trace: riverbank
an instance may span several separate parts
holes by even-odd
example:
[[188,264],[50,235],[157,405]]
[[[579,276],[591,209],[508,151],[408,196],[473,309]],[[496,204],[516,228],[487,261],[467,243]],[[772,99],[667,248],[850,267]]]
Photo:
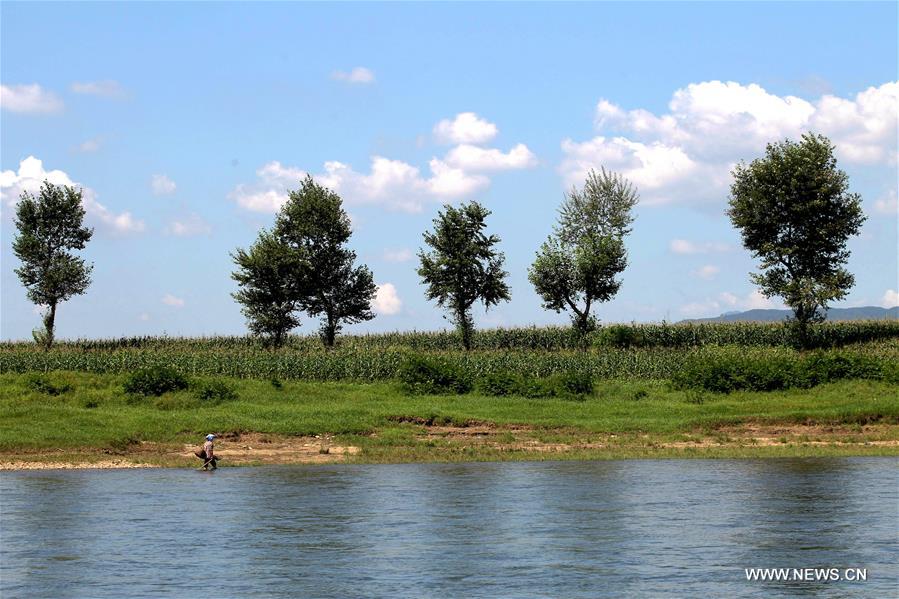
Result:
[[275,385],[268,381],[229,379],[237,398],[214,405],[198,401],[189,391],[170,393],[160,398],[131,397],[122,390],[123,376],[56,372],[48,375],[57,395],[35,389],[26,375],[0,374],[0,468],[79,467],[196,467],[193,451],[208,431],[221,435],[217,445],[223,466],[349,462],[402,462],[633,458],[692,458],[899,455],[899,390],[896,385],[877,381],[843,381],[810,389],[775,392],[717,394],[675,391],[664,381],[599,381],[595,393],[582,401],[478,396],[408,396],[392,383],[367,384],[287,382]]
[[[572,430],[536,429],[519,426],[498,426],[482,423],[459,427],[421,424],[409,428],[406,435],[391,431],[386,441],[377,432],[364,437],[287,437],[249,432],[228,434],[217,442],[221,467],[342,463],[393,463],[418,462],[578,460],[652,458],[692,458],[882,456],[899,455],[899,425],[833,426],[807,425],[747,425],[672,435],[630,433],[624,434],[605,433],[589,434]],[[0,470],[93,469],[196,467],[200,463],[193,455],[194,445],[141,442],[120,453],[108,449],[86,448],[64,451],[0,452]]]

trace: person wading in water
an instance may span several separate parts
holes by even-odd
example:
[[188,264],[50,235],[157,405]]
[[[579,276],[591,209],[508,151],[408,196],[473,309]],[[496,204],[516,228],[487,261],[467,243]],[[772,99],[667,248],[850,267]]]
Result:
[[202,448],[194,453],[197,457],[204,460],[204,463],[202,469],[205,470],[210,469],[215,470],[217,467],[217,459],[214,454],[214,445],[213,440],[217,437],[213,434],[208,434],[205,439],[206,439]]

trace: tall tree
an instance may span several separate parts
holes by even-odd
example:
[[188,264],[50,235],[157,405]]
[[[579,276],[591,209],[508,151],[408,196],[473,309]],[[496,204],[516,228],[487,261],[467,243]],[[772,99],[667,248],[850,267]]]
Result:
[[94,230],[83,226],[85,211],[82,205],[82,191],[69,186],[56,186],[45,180],[37,197],[26,191],[22,193],[16,208],[16,225],[18,233],[13,242],[14,255],[21,261],[21,266],[15,271],[26,288],[29,300],[40,306],[47,306],[42,318],[44,328],[34,330],[34,340],[49,350],[54,341],[57,306],[71,297],[85,293],[91,281],[90,276],[93,266],[71,252],[84,249]]
[[253,334],[266,337],[269,343],[277,348],[281,346],[290,330],[300,325],[299,319],[295,316],[301,291],[297,277],[302,265],[298,254],[268,231],[262,231],[248,251],[239,248],[231,257],[238,268],[231,277],[240,284],[240,290],[231,295],[242,305],[241,311],[247,319],[249,328]]
[[486,219],[490,212],[475,201],[456,208],[447,205],[434,220],[434,231],[424,233],[424,241],[431,248],[431,252],[419,251],[420,267],[417,272],[427,286],[426,297],[431,300],[436,299],[439,306],[448,310],[451,320],[460,332],[464,348],[469,351],[474,327],[471,311],[473,303],[480,300],[487,309],[501,301],[510,299],[510,290],[505,281],[507,274],[502,268],[505,255],[493,248],[501,241],[497,235],[485,235]]
[[573,188],[567,193],[559,210],[559,217],[553,233],[542,245],[533,264],[529,270],[529,279],[542,299],[544,307],[558,312],[571,311],[572,325],[585,348],[588,333],[595,329],[596,321],[591,312],[596,303],[610,300],[620,288],[621,281],[615,278],[627,267],[627,255],[623,239],[631,230],[630,226],[634,219],[631,212],[638,199],[636,188],[622,176],[602,169],[599,173],[591,169],[582,189]]
[[824,136],[809,133],[803,135],[800,142],[785,141],[768,144],[765,157],[735,166],[727,214],[741,233],[743,244],[760,262],[760,273],[751,273],[751,278],[766,297],[780,296],[793,311],[797,344],[808,346],[808,325],[825,319],[828,303],[843,298],[854,283],[854,276],[844,268],[850,254],[847,245],[848,238],[858,233],[866,218],[862,210],[860,195],[850,192],[846,173],[837,168],[833,144]]
[[274,232],[275,236],[295,252],[300,261],[297,276],[299,294],[297,298],[299,307],[311,316],[322,316],[320,335],[326,347],[332,347],[344,323],[357,323],[375,318],[370,306],[377,291],[371,271],[365,265],[355,266],[356,254],[346,246],[352,232],[349,217],[343,209],[341,198],[335,193],[315,183],[308,175],[302,182],[299,190],[290,192],[289,197],[277,217]]

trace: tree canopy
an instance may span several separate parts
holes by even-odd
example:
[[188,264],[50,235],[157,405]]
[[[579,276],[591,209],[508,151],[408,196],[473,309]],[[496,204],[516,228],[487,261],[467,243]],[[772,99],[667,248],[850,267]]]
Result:
[[465,350],[470,349],[474,325],[470,309],[476,301],[481,301],[486,309],[510,298],[510,290],[505,281],[507,274],[503,269],[504,255],[494,247],[501,241],[498,236],[485,234],[486,218],[491,212],[476,202],[471,202],[457,207],[445,206],[434,220],[434,231],[424,233],[424,241],[431,251],[419,250],[420,267],[417,272],[427,287],[426,296],[428,300],[437,300],[437,305],[449,311],[449,316],[460,332]]
[[854,276],[844,268],[850,254],[846,244],[850,237],[858,234],[865,219],[859,194],[849,192],[848,175],[837,167],[833,144],[824,136],[808,133],[798,142],[787,140],[767,145],[765,157],[735,166],[727,214],[741,233],[743,245],[760,261],[760,272],[750,275],[766,297],[780,296],[793,311],[801,343],[805,338],[808,323],[824,320],[829,302],[843,298],[854,283]]
[[16,226],[18,233],[13,242],[13,252],[22,264],[15,271],[26,288],[28,299],[39,306],[45,306],[46,310],[42,316],[43,328],[34,331],[35,340],[49,349],[54,340],[57,305],[77,295],[84,294],[90,285],[93,266],[71,252],[78,250],[83,250],[93,234],[93,230],[83,226],[85,211],[82,205],[82,191],[70,186],[57,186],[44,180],[38,196],[23,191],[16,208]]
[[301,324],[295,313],[298,309],[299,287],[297,278],[301,266],[299,256],[269,231],[262,231],[248,251],[237,249],[232,258],[239,270],[232,273],[232,277],[240,286],[240,290],[231,295],[242,305],[241,311],[247,319],[250,331],[255,335],[267,336],[270,343],[278,348],[290,330]]
[[587,334],[595,328],[595,318],[590,314],[596,303],[610,300],[619,290],[621,281],[615,278],[627,267],[627,255],[623,239],[630,231],[634,218],[630,212],[639,199],[636,188],[620,175],[602,169],[598,173],[592,169],[588,174],[583,189],[573,188],[567,193],[559,210],[559,217],[553,232],[542,245],[533,264],[529,270],[529,279],[542,300],[544,308],[556,311],[570,311],[574,330],[585,339]]
[[299,190],[290,192],[289,197],[277,217],[273,234],[296,253],[298,260],[296,278],[298,291],[297,298],[299,308],[314,317],[322,316],[320,335],[325,345],[331,347],[344,323],[357,323],[375,318],[370,306],[377,291],[371,272],[366,265],[355,266],[356,254],[346,246],[352,232],[350,220],[343,208],[341,198],[335,193],[315,183],[308,175],[302,182]]

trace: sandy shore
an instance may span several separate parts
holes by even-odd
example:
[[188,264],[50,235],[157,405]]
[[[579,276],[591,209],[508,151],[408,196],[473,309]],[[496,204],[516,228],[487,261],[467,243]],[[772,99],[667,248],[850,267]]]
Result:
[[[412,437],[393,446],[377,445],[373,461],[438,461],[444,458],[458,460],[461,453],[472,459],[489,459],[493,456],[515,459],[566,457],[601,458],[611,454],[617,457],[675,457],[684,453],[694,457],[725,457],[729,452],[736,456],[770,455],[770,450],[778,450],[780,455],[867,455],[876,449],[899,455],[899,425],[877,424],[863,426],[773,425],[750,424],[704,432],[674,435],[665,438],[643,434],[580,433],[472,422],[465,426],[443,426],[416,423]],[[194,455],[197,445],[143,442],[115,455],[109,450],[89,448],[64,452],[45,451],[0,453],[0,470],[153,468],[199,466],[199,461]],[[222,466],[337,463],[349,461],[369,461],[363,447],[336,443],[331,436],[289,437],[257,433],[225,434],[215,445]],[[371,434],[371,441],[377,441],[377,434]]]

